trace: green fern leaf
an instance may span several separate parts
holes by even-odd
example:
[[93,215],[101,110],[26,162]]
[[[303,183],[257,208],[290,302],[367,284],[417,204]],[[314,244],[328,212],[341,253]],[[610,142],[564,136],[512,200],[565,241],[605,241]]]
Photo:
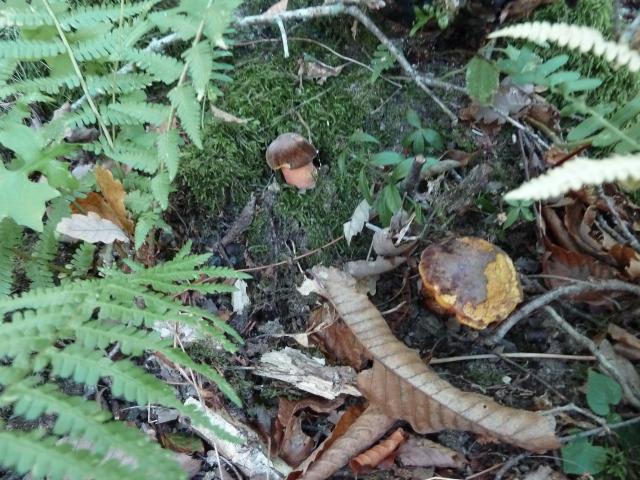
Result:
[[19,247],[22,240],[22,228],[10,219],[4,219],[0,221],[0,297],[11,293],[13,282],[13,272],[16,256],[16,252]]
[[169,176],[169,180],[173,181],[178,171],[180,156],[179,146],[181,140],[178,132],[174,129],[169,129],[159,135],[157,140],[158,156],[161,165],[164,165],[167,169]]
[[166,210],[168,208],[169,200],[169,195],[171,188],[169,176],[168,172],[161,172],[152,178],[150,185],[151,186],[151,190],[155,199],[159,203],[162,210]]
[[182,15],[178,13],[178,10],[172,9],[152,13],[149,17],[152,22],[163,32],[172,31],[176,33],[182,41],[186,41],[191,40],[196,35],[200,21],[188,15]]
[[64,44],[58,40],[20,40],[6,40],[0,41],[0,58],[16,59],[22,61],[37,61],[46,57],[53,57],[61,54],[65,52]]
[[123,102],[110,104],[108,108],[111,110],[122,113],[143,123],[147,123],[152,125],[159,126],[163,124],[168,116],[169,112],[169,107],[159,104],[155,104],[144,102],[131,102],[121,103]]
[[202,99],[204,96],[211,77],[213,65],[212,49],[207,41],[201,41],[187,50],[182,55],[189,67],[189,71],[191,75],[194,88],[195,88],[198,99]]
[[75,250],[70,263],[68,267],[72,270],[71,279],[85,278],[92,267],[94,260],[94,256],[96,249],[95,245],[83,242]]
[[153,75],[165,84],[169,84],[178,79],[184,67],[182,63],[172,57],[157,53],[132,49],[128,49],[123,56],[124,60],[135,63],[141,68]]
[[173,88],[168,94],[170,100],[172,105],[176,110],[184,130],[198,148],[202,149],[202,142],[200,132],[200,105],[196,99],[196,94],[193,88],[189,85],[181,85]]
[[100,478],[107,480],[121,480],[125,478],[131,478],[132,469],[123,466],[113,460],[104,461],[102,457],[85,450],[77,450],[67,443],[57,444],[57,438],[43,438],[43,432],[23,433],[12,430],[0,429],[0,465],[13,469],[19,474],[31,473],[34,478],[48,478],[52,480],[84,480],[95,477],[96,472],[100,471]]

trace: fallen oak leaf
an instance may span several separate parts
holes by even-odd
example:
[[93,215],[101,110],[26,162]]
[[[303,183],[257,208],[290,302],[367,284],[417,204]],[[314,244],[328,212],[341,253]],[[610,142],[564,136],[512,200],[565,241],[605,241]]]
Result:
[[614,351],[631,360],[640,360],[640,339],[624,329],[612,323],[609,323],[607,332],[616,343],[614,346]]
[[560,443],[555,433],[555,422],[553,418],[528,411],[501,406],[485,395],[462,391],[442,379],[431,369],[424,364],[418,354],[396,339],[382,316],[366,295],[358,292],[355,287],[355,279],[347,274],[334,268],[317,267],[313,268],[314,281],[306,285],[332,302],[336,310],[358,339],[374,358],[374,368],[360,373],[358,383],[361,390],[372,404],[379,406],[390,418],[407,420],[418,433],[436,432],[445,429],[466,430],[500,439],[505,442],[533,451],[544,451],[558,447]]
[[125,233],[119,227],[109,220],[102,218],[94,212],[88,212],[88,215],[76,214],[72,214],[70,217],[64,218],[57,224],[56,231],[73,239],[85,241],[89,243],[101,243],[110,244],[117,240],[127,244],[130,240]]

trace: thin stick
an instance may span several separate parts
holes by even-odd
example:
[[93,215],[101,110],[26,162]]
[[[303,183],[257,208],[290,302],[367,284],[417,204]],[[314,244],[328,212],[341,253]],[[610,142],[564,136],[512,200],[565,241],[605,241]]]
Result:
[[528,458],[531,454],[531,452],[525,452],[511,458],[506,462],[503,465],[498,471],[494,477],[494,480],[501,480],[506,473],[512,468],[516,466],[519,462],[526,458]]
[[55,24],[58,34],[65,47],[68,56],[80,83],[83,93],[87,100],[93,113],[96,117],[98,123],[110,147],[113,148],[113,140],[89,92],[88,86],[77,62],[75,56],[59,21],[47,0],[42,0],[45,8]]
[[572,295],[590,292],[617,291],[621,291],[631,293],[640,296],[640,286],[617,280],[607,280],[596,282],[582,282],[561,287],[543,294],[531,301],[504,321],[497,329],[493,335],[485,341],[489,344],[498,344],[505,336],[518,322],[527,317],[535,311],[562,297]]
[[640,416],[638,416],[627,420],[607,425],[564,437],[560,437],[560,442],[564,444],[565,443],[569,443],[575,440],[582,438],[586,438],[599,435],[605,433],[609,430],[615,430],[615,429],[635,424],[640,422]]
[[366,28],[385,46],[398,62],[407,75],[411,77],[416,84],[436,103],[451,120],[453,125],[458,124],[458,118],[430,89],[425,78],[419,75],[419,73],[413,68],[404,55],[402,51],[398,49],[363,11],[353,5],[344,9],[346,13],[355,18]]
[[278,266],[290,264],[292,262],[294,262],[312,255],[326,248],[335,244],[344,239],[344,234],[335,239],[315,249],[305,253],[297,256],[290,259],[267,265],[256,267],[244,269],[236,270],[243,272],[251,272],[258,271]]
[[598,189],[599,195],[603,198],[617,225],[621,231],[624,237],[629,244],[636,252],[640,253],[640,243],[637,238],[629,229],[626,223],[624,222],[616,208],[616,207],[613,201],[609,196],[605,194],[604,190],[601,185]]
[[579,355],[570,355],[541,353],[504,353],[499,355],[495,354],[484,354],[438,358],[431,359],[430,364],[441,364],[457,362],[491,359],[499,359],[502,357],[520,359],[548,360],[586,361],[591,362],[596,360],[595,356]]
[[609,375],[620,384],[625,398],[628,402],[637,408],[640,408],[640,392],[636,392],[632,386],[630,386],[625,377],[619,371],[615,364],[601,352],[597,345],[591,340],[577,331],[563,318],[552,307],[546,306],[545,310],[553,321],[572,338],[578,343],[590,351],[596,358],[601,368]]

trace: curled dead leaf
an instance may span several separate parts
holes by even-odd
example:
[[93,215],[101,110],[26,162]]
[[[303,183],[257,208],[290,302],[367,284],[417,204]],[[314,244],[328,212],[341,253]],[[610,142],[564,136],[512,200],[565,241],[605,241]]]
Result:
[[358,474],[367,472],[375,468],[394,454],[398,447],[404,443],[407,438],[406,434],[402,428],[398,428],[388,437],[373,447],[358,455],[349,462],[349,466],[354,473]]
[[372,404],[380,407],[390,418],[407,420],[418,433],[435,432],[444,429],[466,430],[493,437],[529,450],[542,451],[559,447],[559,441],[555,434],[555,420],[550,416],[543,416],[533,412],[501,406],[486,396],[459,390],[441,378],[422,361],[418,354],[396,339],[380,313],[365,294],[358,292],[355,287],[355,280],[346,273],[333,268],[313,267],[315,291],[330,300],[342,318],[358,339],[374,358],[374,368],[360,373],[358,381],[360,388]]
[[422,253],[419,268],[425,295],[430,306],[441,312],[455,315],[461,323],[476,329],[485,329],[489,324],[504,320],[522,300],[523,296],[518,276],[512,261],[504,251],[483,239],[472,237],[461,237],[452,239],[429,246]]

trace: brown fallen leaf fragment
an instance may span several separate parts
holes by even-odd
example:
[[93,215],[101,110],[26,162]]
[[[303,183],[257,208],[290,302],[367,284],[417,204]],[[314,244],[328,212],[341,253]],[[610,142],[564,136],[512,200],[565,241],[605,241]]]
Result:
[[365,405],[362,403],[350,406],[347,410],[343,412],[331,433],[313,452],[310,456],[305,459],[298,467],[296,471],[292,472],[287,478],[287,480],[295,480],[305,473],[309,467],[321,456],[323,452],[331,446],[334,442],[348,431],[351,426],[361,415],[365,410]]
[[271,6],[265,11],[263,15],[268,16],[274,16],[279,14],[287,10],[288,4],[288,0],[280,0]]
[[128,217],[125,207],[125,192],[121,182],[113,179],[111,172],[99,166],[96,166],[94,172],[98,186],[100,187],[101,193],[91,192],[84,198],[78,198],[71,205],[72,213],[86,214],[92,212],[116,225],[126,233],[132,235],[134,231],[134,223]]
[[375,405],[370,405],[355,421],[345,433],[341,436],[313,463],[309,467],[306,472],[301,478],[305,480],[323,480],[328,478],[345,465],[355,456],[361,452],[384,435],[395,422],[384,413],[381,408]]
[[309,80],[313,80],[320,85],[323,85],[329,77],[334,77],[339,76],[346,64],[335,67],[332,66],[319,61],[313,58],[304,56],[306,58],[300,58],[298,64],[299,64],[298,75],[301,78]]
[[399,447],[396,458],[405,466],[422,467],[451,468],[460,469],[467,463],[465,456],[456,451],[422,437],[414,435],[410,435],[407,441]]
[[553,471],[552,468],[546,465],[542,465],[533,471],[528,473],[522,480],[565,480],[568,478],[562,474],[558,472]]
[[218,108],[212,105],[210,107],[212,114],[216,119],[220,120],[225,123],[241,125],[248,123],[247,119],[240,118],[236,116]]
[[516,20],[529,16],[533,11],[541,6],[547,5],[555,2],[558,0],[514,0],[508,4],[502,11],[500,15],[500,23],[504,23],[507,19]]
[[640,339],[624,329],[610,322],[607,332],[615,342],[614,349],[617,353],[630,360],[640,360]]
[[599,351],[604,355],[611,367],[620,376],[615,379],[621,384],[624,399],[632,405],[637,405],[636,397],[640,391],[640,373],[628,359],[618,354],[607,339],[601,341],[598,347]]
[[327,413],[337,408],[344,403],[344,399],[338,399],[331,401],[310,398],[297,401],[291,401],[280,397],[278,412],[273,435],[275,446],[278,456],[287,462],[291,466],[296,467],[311,454],[315,447],[315,440],[302,431],[302,418],[300,414],[304,409],[309,409],[317,413]]
[[317,345],[329,361],[353,367],[357,371],[361,370],[372,360],[367,351],[355,337],[350,329],[345,325],[343,321],[336,316],[334,309],[327,306],[318,308],[312,311],[309,319],[308,330],[313,332],[311,336],[312,341]]
[[349,462],[349,466],[355,474],[359,474],[369,472],[394,455],[394,452],[405,442],[407,438],[406,434],[402,428],[399,428],[385,439],[373,447],[358,455]]
[[489,324],[504,320],[523,299],[522,289],[513,263],[507,254],[496,246],[485,240],[474,237],[462,237],[448,240],[429,246],[422,252],[419,267],[423,288],[428,305],[436,311],[454,315],[463,324],[476,329],[485,329]]
[[442,379],[431,369],[425,365],[417,353],[396,339],[382,316],[366,295],[357,291],[355,279],[336,268],[313,267],[314,278],[307,286],[328,299],[358,339],[374,358],[374,365],[372,369],[360,373],[358,383],[361,390],[372,404],[380,407],[390,418],[407,420],[418,433],[436,432],[445,429],[465,430],[492,437],[532,451],[544,451],[558,447],[560,443],[555,434],[555,420],[550,416],[544,416],[533,412],[501,406],[488,397],[476,393],[464,392]]

